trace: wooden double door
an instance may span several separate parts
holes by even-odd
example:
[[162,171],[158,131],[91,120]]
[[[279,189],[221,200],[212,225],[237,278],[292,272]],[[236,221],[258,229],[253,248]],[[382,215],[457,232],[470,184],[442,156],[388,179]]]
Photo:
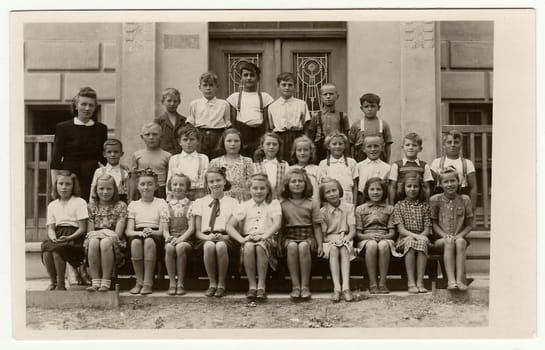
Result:
[[257,65],[261,70],[260,89],[268,93],[275,98],[279,96],[276,85],[276,76],[282,72],[293,72],[296,76],[296,97],[306,101],[311,111],[319,110],[320,106],[319,95],[319,89],[326,82],[334,83],[337,87],[340,96],[336,106],[341,110],[347,111],[346,90],[347,81],[346,60],[346,42],[344,38],[326,39],[310,38],[306,39],[280,38],[269,38],[265,39],[211,39],[209,49],[209,68],[219,76],[219,84],[218,97],[225,98],[240,89],[240,78],[236,67],[243,61],[248,61]]

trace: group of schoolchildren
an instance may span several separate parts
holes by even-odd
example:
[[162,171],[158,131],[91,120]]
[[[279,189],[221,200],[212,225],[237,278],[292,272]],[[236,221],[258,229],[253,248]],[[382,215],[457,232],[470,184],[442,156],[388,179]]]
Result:
[[293,73],[281,73],[277,79],[280,97],[276,100],[258,89],[259,67],[245,62],[239,68],[243,89],[224,100],[215,97],[219,79],[210,71],[201,76],[199,84],[203,97],[190,103],[188,118],[177,113],[181,98],[176,88],[165,89],[161,100],[166,112],[142,127],[141,137],[146,147],[132,154],[130,168],[119,164],[124,151],[120,140],[110,138],[103,144],[107,165],[96,170],[92,183],[89,204],[80,197],[76,175],[60,170],[55,186],[55,200],[48,205],[48,240],[43,246],[43,260],[51,279],[49,290],[64,290],[64,271],[67,262],[74,266],[87,265],[91,278],[90,291],[108,291],[111,287],[111,275],[130,258],[136,279],[131,294],[151,294],[157,261],[164,260],[169,279],[168,295],[185,295],[184,279],[191,254],[202,254],[210,285],[204,295],[219,297],[225,296],[229,259],[241,259],[249,283],[248,300],[266,300],[267,269],[276,269],[280,257],[286,260],[292,285],[291,299],[309,299],[312,257],[329,259],[333,288],[332,301],[353,300],[349,285],[351,260],[363,253],[369,280],[369,293],[388,294],[387,274],[391,256],[404,257],[410,293],[426,293],[423,281],[429,252],[434,248],[443,251],[449,290],[467,290],[464,265],[476,196],[475,169],[471,161],[461,157],[462,134],[453,130],[443,137],[444,155],[428,165],[417,157],[422,148],[422,138],[414,133],[406,134],[402,144],[403,158],[389,165],[392,138],[388,123],[377,117],[381,99],[376,94],[364,94],[359,101],[364,117],[350,127],[347,115],[336,110],[337,88],[329,82],[321,87],[322,110],[311,115],[305,102],[294,97],[295,79]]

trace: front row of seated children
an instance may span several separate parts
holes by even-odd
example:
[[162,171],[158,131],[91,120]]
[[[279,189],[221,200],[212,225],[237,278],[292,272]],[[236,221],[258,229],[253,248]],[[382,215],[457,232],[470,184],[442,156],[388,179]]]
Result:
[[42,259],[51,280],[48,290],[65,290],[64,277],[66,262],[75,267],[88,263],[92,279],[89,291],[106,291],[110,289],[111,277],[124,260],[125,238],[136,279],[136,285],[129,292],[133,294],[152,294],[155,264],[164,257],[169,279],[168,295],[185,295],[184,280],[189,255],[202,249],[209,286],[204,295],[222,297],[226,292],[226,278],[230,259],[241,257],[249,282],[248,299],[266,300],[266,279],[268,268],[276,269],[279,256],[285,257],[292,283],[291,299],[309,299],[312,256],[328,258],[334,290],[332,301],[353,300],[349,285],[350,262],[357,254],[364,253],[370,293],[389,293],[386,277],[391,256],[404,256],[407,273],[409,293],[426,293],[423,281],[429,249],[442,249],[449,289],[465,290],[465,251],[469,242],[465,238],[472,228],[473,215],[470,197],[457,194],[460,183],[457,171],[453,168],[443,169],[438,176],[443,193],[432,196],[428,205],[425,199],[421,175],[415,173],[407,174],[402,181],[402,200],[392,206],[386,202],[388,190],[384,181],[376,176],[367,180],[364,189],[364,203],[356,208],[344,199],[344,189],[340,181],[331,178],[323,179],[319,193],[324,204],[321,208],[313,198],[313,185],[306,171],[299,167],[291,168],[282,180],[281,201],[272,197],[272,187],[267,175],[263,173],[252,174],[247,184],[251,199],[241,203],[225,194],[231,187],[223,168],[211,167],[204,173],[208,195],[191,203],[187,197],[191,184],[188,176],[178,173],[169,178],[168,187],[172,195],[168,202],[154,196],[158,184],[157,175],[150,168],[139,172],[136,184],[141,198],[127,206],[120,200],[115,178],[107,174],[99,176],[94,189],[96,200],[88,205],[79,197],[79,188],[76,176],[68,171],[60,171],[55,186],[56,199],[49,204],[47,216],[48,239],[42,243]]

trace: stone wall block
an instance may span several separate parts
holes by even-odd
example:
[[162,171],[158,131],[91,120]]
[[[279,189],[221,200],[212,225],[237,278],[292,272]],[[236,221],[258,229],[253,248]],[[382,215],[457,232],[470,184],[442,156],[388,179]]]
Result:
[[442,89],[442,99],[485,99],[488,94],[485,81],[488,77],[486,76],[487,72],[443,72],[441,81]]
[[61,97],[61,75],[52,73],[42,74],[34,73],[36,74],[26,73],[24,79],[24,96],[25,100],[53,100],[58,101]]
[[115,99],[116,95],[116,73],[67,73],[65,77],[64,100],[71,100],[75,94],[79,91],[80,87],[87,86],[91,87],[96,90],[99,100],[106,99]]
[[115,42],[106,42],[102,44],[102,55],[103,69],[108,70],[116,70],[117,68],[118,54],[118,50],[117,46]]
[[31,70],[99,70],[99,42],[93,41],[76,41],[66,40],[64,41],[29,41],[25,43],[26,69]]
[[483,41],[451,41],[451,68],[493,68],[493,42]]

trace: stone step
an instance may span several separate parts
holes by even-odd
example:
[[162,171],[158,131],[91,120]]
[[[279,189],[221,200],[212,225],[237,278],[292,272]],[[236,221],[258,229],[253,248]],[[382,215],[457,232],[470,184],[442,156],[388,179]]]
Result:
[[[44,291],[49,282],[45,279],[27,280],[26,301],[27,307],[52,308],[81,308],[85,307],[98,308],[113,308],[123,305],[130,305],[134,307],[173,304],[181,304],[191,302],[204,302],[217,304],[228,303],[247,303],[245,292],[228,290],[227,296],[220,298],[208,298],[204,296],[202,291],[190,291],[184,296],[168,296],[165,290],[157,290],[149,295],[132,295],[126,290],[120,290],[118,285],[115,290],[104,292],[87,292],[84,286],[72,286],[66,291]],[[437,289],[430,295],[444,300],[465,302],[476,301],[489,302],[489,282],[487,276],[483,276],[472,282],[467,292],[449,291],[442,289]],[[400,291],[393,291],[388,294],[372,295],[366,290],[353,290],[354,300],[356,302],[372,298],[387,299],[393,296],[411,298],[423,297],[431,294],[409,294],[406,290]],[[278,293],[268,291],[268,301],[292,303],[288,293]],[[331,290],[323,292],[313,290],[312,299],[330,303]]]

